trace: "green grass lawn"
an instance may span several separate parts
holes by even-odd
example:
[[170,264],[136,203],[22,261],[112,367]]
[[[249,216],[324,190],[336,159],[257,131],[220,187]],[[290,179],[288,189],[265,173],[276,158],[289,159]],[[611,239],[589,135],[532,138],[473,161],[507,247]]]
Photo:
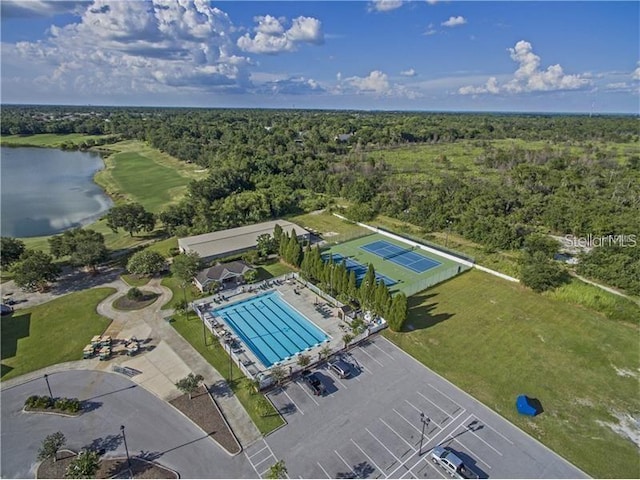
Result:
[[[192,313],[188,321],[185,315],[177,315],[173,317],[172,326],[219,372],[229,381],[229,357],[217,340],[212,340],[209,333],[208,345],[204,346],[202,323],[196,315]],[[260,416],[258,405],[259,399],[263,395],[252,393],[249,381],[236,366],[232,363],[232,372],[233,380],[228,383],[262,434],[267,434],[285,423],[274,408],[267,416]]]
[[[596,312],[547,295],[538,295],[521,286],[478,271],[471,271],[410,298],[409,331],[402,333],[385,332],[385,336],[423,363],[475,397],[593,476],[603,478],[637,478],[640,464],[637,446],[600,422],[618,424],[617,416],[631,415],[636,417],[640,411],[640,397],[638,393],[639,352],[637,320],[640,316],[637,310],[629,310],[630,319],[613,321]],[[537,398],[543,403],[544,413],[532,419],[519,416],[514,406],[516,396],[523,393]]]
[[148,284],[151,277],[128,274],[124,274],[120,277],[125,283],[131,287],[141,287]]
[[1,144],[8,146],[27,146],[55,148],[59,147],[64,143],[80,144],[90,139],[94,140],[111,137],[111,135],[88,135],[77,133],[63,135],[61,134],[46,134],[24,135],[14,135],[2,136]]
[[313,230],[320,233],[326,241],[333,243],[341,242],[369,234],[370,231],[353,223],[344,221],[328,212],[324,211],[319,213],[318,212],[298,215],[286,219],[304,228]]
[[187,302],[191,302],[192,300],[204,297],[210,294],[202,293],[192,284],[189,285],[183,290],[181,283],[170,274],[162,278],[161,284],[171,290],[173,294],[171,300],[161,307],[163,310],[175,308],[180,301],[186,297]]
[[111,288],[96,288],[67,295],[38,306],[14,312],[12,315],[1,317],[2,381],[48,366],[68,361],[82,359],[82,350],[90,341],[93,336],[104,332],[112,321],[97,314],[95,306],[116,290]]
[[258,274],[256,280],[258,282],[272,278],[278,277],[291,272],[295,271],[293,268],[279,261],[272,261],[266,264],[257,266],[257,270]]
[[[364,250],[360,247],[376,241],[384,241],[406,249],[411,246],[378,234],[373,234],[333,246],[324,253],[338,254],[356,261],[365,266],[372,263],[376,271],[398,282],[389,288],[390,292],[402,291],[409,295],[418,290],[423,290],[428,285],[434,282],[443,281],[458,273],[457,267],[460,266],[456,262],[421,250],[415,250],[418,255],[437,261],[441,264],[421,273],[417,273],[396,263]],[[416,285],[422,285],[418,289]]]
[[125,141],[108,146],[114,153],[105,160],[106,168],[96,174],[95,181],[107,191],[117,203],[122,202],[139,202],[148,210],[157,213],[162,210],[169,204],[179,200],[185,193],[189,180],[203,176],[203,170],[196,166],[182,162],[139,141]]

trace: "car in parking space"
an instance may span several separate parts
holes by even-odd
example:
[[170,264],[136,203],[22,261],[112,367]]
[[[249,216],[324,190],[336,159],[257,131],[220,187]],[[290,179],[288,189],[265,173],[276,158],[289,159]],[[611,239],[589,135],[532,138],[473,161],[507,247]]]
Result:
[[323,394],[325,390],[324,386],[318,375],[315,372],[303,371],[302,376],[305,382],[313,394],[318,396]]
[[337,359],[329,363],[329,368],[338,375],[342,379],[348,378],[351,374],[351,367],[348,363],[341,359]]
[[433,448],[430,456],[433,462],[437,464],[453,478],[462,479],[472,479],[474,480],[479,478],[477,474],[468,468],[463,462],[453,451],[446,447],[438,446]]

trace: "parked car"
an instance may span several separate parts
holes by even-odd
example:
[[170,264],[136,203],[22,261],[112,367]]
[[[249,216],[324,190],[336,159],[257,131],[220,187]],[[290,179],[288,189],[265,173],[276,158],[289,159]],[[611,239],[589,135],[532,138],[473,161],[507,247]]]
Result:
[[308,386],[313,394],[318,396],[323,394],[325,390],[324,386],[318,375],[314,372],[305,371],[303,374],[303,378],[305,382]]
[[329,363],[329,368],[338,375],[341,379],[348,378],[351,374],[351,366],[346,362],[340,359],[338,359]]
[[467,467],[463,462],[454,452],[447,448],[439,446],[437,446],[432,449],[431,456],[432,461],[440,466],[451,477],[459,479],[478,479],[478,475]]

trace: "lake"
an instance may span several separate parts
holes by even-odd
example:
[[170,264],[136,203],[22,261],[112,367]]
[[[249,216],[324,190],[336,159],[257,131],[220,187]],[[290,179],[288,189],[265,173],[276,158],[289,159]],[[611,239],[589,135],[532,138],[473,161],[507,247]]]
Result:
[[92,179],[95,173],[104,167],[104,163],[98,154],[85,152],[71,152],[54,149],[17,147],[0,147],[0,204],[1,236],[26,237],[56,234],[70,228],[80,226],[95,221],[112,206],[112,202],[103,191]]

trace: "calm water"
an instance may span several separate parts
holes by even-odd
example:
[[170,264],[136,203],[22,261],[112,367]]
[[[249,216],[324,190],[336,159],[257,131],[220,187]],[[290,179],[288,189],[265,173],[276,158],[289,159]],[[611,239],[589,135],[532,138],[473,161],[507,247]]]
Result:
[[94,221],[113,204],[101,188],[92,181],[93,175],[105,166],[102,160],[97,154],[82,152],[69,152],[53,149],[0,147],[0,204],[1,236],[26,237],[55,234],[69,228],[78,226]]

